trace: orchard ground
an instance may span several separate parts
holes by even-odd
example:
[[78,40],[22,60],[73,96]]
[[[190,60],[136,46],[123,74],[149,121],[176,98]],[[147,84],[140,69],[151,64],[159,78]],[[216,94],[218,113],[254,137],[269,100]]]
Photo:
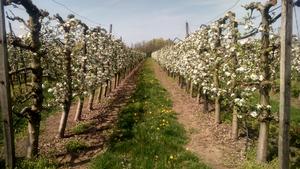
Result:
[[[205,114],[200,111],[202,106],[197,103],[196,98],[191,98],[186,92],[177,85],[177,81],[167,75],[152,59],[148,59],[145,64],[133,71],[117,89],[112,92],[108,98],[104,99],[101,103],[96,105],[93,111],[89,112],[85,102],[84,116],[82,122],[77,123],[73,121],[75,115],[76,103],[72,106],[68,122],[67,136],[62,139],[56,138],[58,124],[61,116],[60,112],[55,113],[46,119],[43,123],[40,146],[41,158],[36,161],[21,161],[18,168],[42,168],[46,166],[50,168],[74,168],[78,169],[91,168],[122,168],[126,167],[137,168],[141,166],[145,168],[212,168],[220,169],[235,168],[242,168],[254,166],[258,168],[269,168],[276,167],[276,160],[266,165],[257,165],[250,159],[244,159],[248,156],[253,159],[256,150],[246,151],[246,140],[242,137],[237,141],[231,140],[231,126],[227,123],[216,125],[213,118],[213,113]],[[26,138],[22,137],[16,140],[18,156],[25,156]]]

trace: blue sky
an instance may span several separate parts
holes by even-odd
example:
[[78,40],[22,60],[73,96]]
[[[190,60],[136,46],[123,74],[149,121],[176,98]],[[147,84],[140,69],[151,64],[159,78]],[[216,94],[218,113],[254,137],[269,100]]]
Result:
[[[53,0],[65,5],[79,14],[88,18],[95,22],[100,23],[102,27],[108,29],[109,24],[113,24],[113,34],[118,37],[122,36],[123,40],[129,45],[141,41],[159,37],[174,39],[175,37],[184,38],[185,34],[185,21],[189,22],[191,31],[193,31],[198,28],[201,24],[205,24],[210,20],[218,16],[234,4],[235,4],[236,0],[84,0]],[[58,13],[62,16],[65,16],[70,13],[64,7],[57,4],[51,0],[32,0],[39,8],[48,10],[51,15]],[[233,11],[237,12],[237,17],[240,18],[244,17],[245,11],[240,5],[252,2],[249,0],[241,0],[233,10]],[[77,17],[92,27],[93,26],[97,25],[83,18]],[[17,9],[13,9],[15,14],[23,16],[22,10]],[[300,8],[297,8],[299,21],[300,21]],[[265,0],[261,0],[261,2],[265,2]]]

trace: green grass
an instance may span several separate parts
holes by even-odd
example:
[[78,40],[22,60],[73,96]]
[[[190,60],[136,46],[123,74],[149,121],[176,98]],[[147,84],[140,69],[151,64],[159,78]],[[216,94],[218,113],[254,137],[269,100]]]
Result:
[[279,168],[279,166],[278,159],[276,158],[271,161],[266,163],[260,164],[256,162],[256,147],[251,147],[248,151],[246,155],[247,160],[245,160],[241,166],[240,165],[239,169],[275,169]]
[[16,164],[15,169],[54,169],[58,168],[58,163],[47,158],[41,157],[38,158],[34,160],[22,159],[17,159],[17,164],[16,162],[15,166]]
[[65,147],[68,153],[80,153],[82,151],[86,150],[88,147],[85,143],[79,140],[75,139],[73,140],[71,140],[66,143]]
[[[300,104],[296,102],[300,102],[296,98],[292,98],[291,103],[291,107],[290,111],[291,115],[291,123],[295,125],[299,125],[300,123]],[[271,96],[271,104],[272,108],[271,111],[274,112],[279,112],[279,94],[276,94]]]
[[300,91],[300,81],[293,80],[291,84],[291,89],[292,87],[291,93],[292,97],[296,98],[299,97]]
[[[300,92],[300,82],[298,77],[298,80],[294,79],[291,82],[291,122],[296,125],[299,125],[300,123],[300,102],[298,99]],[[280,104],[279,97],[279,93],[280,79],[276,79],[278,80],[275,80],[275,85],[277,89],[276,93],[271,94],[271,100],[272,112],[279,112],[279,102]],[[258,97],[257,100],[258,102]]]
[[189,151],[185,150],[184,146],[187,142],[186,130],[176,121],[175,113],[171,109],[172,104],[165,89],[163,89],[155,78],[150,66],[152,61],[151,60],[147,60],[143,69],[139,76],[137,88],[131,99],[131,102],[119,113],[119,120],[114,130],[107,150],[104,154],[100,155],[93,160],[90,166],[91,169],[119,169],[123,168],[140,169],[197,169],[210,168],[199,161],[199,159]]
[[73,129],[72,127],[72,132],[77,135],[79,134],[86,133],[91,127],[94,123],[81,122],[77,124],[76,125]]

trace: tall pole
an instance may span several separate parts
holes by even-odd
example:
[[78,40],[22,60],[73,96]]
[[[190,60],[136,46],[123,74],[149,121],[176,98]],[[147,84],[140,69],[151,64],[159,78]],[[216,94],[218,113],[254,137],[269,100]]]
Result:
[[112,34],[113,26],[114,25],[110,24],[109,31],[110,34]]
[[190,36],[189,35],[189,24],[190,23],[186,22],[186,37]]
[[280,114],[279,121],[279,139],[278,143],[279,149],[278,149],[280,169],[289,169],[289,138],[290,114],[290,100],[291,78],[291,59],[292,37],[292,30],[293,22],[292,24],[293,10],[293,0],[282,0],[282,9],[281,32],[281,49],[280,72],[280,101],[279,116]]
[[14,141],[14,133],[12,127],[12,113],[10,95],[11,95],[10,90],[9,82],[8,67],[8,63],[7,44],[5,26],[4,11],[4,7],[3,2],[5,1],[0,0],[0,99],[2,115],[3,125],[4,140],[5,160],[6,164],[6,168],[13,169],[14,167],[15,154]]

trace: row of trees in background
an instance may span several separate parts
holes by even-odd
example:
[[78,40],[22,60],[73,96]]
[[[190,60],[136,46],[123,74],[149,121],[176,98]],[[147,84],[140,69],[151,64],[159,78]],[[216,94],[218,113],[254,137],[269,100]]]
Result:
[[[232,138],[236,140],[239,135],[239,123],[249,118],[257,118],[260,124],[257,151],[257,161],[266,163],[268,151],[268,137],[270,121],[278,121],[278,112],[271,112],[270,93],[271,89],[276,89],[276,81],[279,77],[279,60],[280,38],[273,30],[272,25],[282,14],[271,16],[270,9],[276,5],[276,1],[269,1],[266,3],[254,2],[244,6],[245,9],[250,11],[242,22],[237,21],[235,13],[230,12],[210,25],[204,25],[198,30],[189,36],[183,41],[153,53],[152,56],[171,76],[179,78],[179,85],[187,87],[185,88],[192,96],[196,94],[198,99],[203,101],[203,108],[204,112],[209,112],[209,102],[214,101],[215,121],[217,124],[221,123],[221,107],[227,107],[232,113]],[[299,39],[294,38],[293,45],[293,78],[299,80],[300,56],[300,46]],[[254,27],[253,18],[252,13],[256,10],[260,13],[262,19],[258,28]],[[243,25],[246,33],[242,35],[238,28]],[[255,97],[259,92],[259,102],[253,103]],[[256,34],[260,32],[261,33],[260,40]]]
[[140,62],[146,56],[141,52],[136,51],[127,47],[120,39],[116,39],[111,33],[100,27],[90,27],[72,15],[64,18],[57,14],[52,16],[46,11],[40,9],[29,0],[7,0],[4,5],[23,6],[29,16],[28,21],[12,13],[7,13],[7,18],[9,22],[17,22],[23,27],[25,27],[26,33],[20,37],[16,35],[9,24],[10,30],[7,35],[8,43],[10,84],[12,89],[13,101],[13,112],[19,116],[28,120],[28,132],[29,142],[27,150],[27,157],[32,158],[37,157],[38,153],[41,113],[47,108],[60,105],[63,111],[60,124],[58,131],[58,137],[63,138],[71,105],[76,97],[78,100],[78,106],[76,114],[75,121],[81,121],[83,105],[85,97],[89,94],[89,109],[92,109],[95,98],[95,91],[99,88],[99,93],[96,99],[99,103],[104,92],[106,97],[111,89],[119,85],[121,79]]
[[144,53],[146,53],[147,56],[150,57],[152,53],[166,46],[169,46],[174,44],[174,42],[170,40],[171,39],[166,40],[162,38],[157,38],[159,39],[153,39],[149,41],[145,41],[138,43],[136,43],[133,47],[134,49]]

